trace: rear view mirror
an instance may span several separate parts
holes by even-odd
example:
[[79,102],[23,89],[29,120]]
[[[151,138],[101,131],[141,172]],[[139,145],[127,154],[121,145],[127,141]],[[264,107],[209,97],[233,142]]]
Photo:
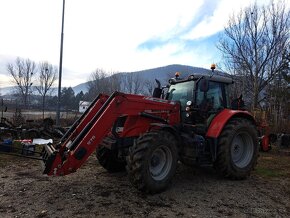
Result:
[[206,79],[201,79],[201,81],[199,83],[199,87],[201,92],[207,92],[209,89],[209,81]]
[[162,89],[160,88],[155,88],[153,92],[153,97],[158,98],[160,98],[162,93]]
[[156,83],[157,83],[157,87],[154,89],[153,93],[153,97],[158,98],[160,98],[162,93],[162,91],[161,84],[159,80],[155,79]]

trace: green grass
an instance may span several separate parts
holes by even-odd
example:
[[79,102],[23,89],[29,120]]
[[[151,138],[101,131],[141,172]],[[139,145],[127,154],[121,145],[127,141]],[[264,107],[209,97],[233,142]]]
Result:
[[276,168],[275,170],[273,169],[265,168],[261,167],[257,167],[256,170],[257,175],[263,176],[264,177],[273,178],[277,178],[287,176],[287,172],[278,170]]
[[256,168],[254,173],[262,177],[269,178],[279,178],[277,179],[284,178],[290,178],[290,165],[289,156],[284,156],[274,151],[270,151],[265,153],[260,153],[260,156],[258,160],[258,164]]

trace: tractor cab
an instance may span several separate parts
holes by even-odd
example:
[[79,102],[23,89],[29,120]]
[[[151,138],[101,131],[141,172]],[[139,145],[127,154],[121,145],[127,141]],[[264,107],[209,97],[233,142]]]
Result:
[[181,108],[181,114],[183,122],[189,124],[209,123],[214,116],[216,114],[223,109],[230,108],[229,99],[229,85],[233,83],[233,81],[231,78],[214,75],[191,75],[185,79],[173,78],[169,80],[168,90],[165,96],[165,99],[180,102]]

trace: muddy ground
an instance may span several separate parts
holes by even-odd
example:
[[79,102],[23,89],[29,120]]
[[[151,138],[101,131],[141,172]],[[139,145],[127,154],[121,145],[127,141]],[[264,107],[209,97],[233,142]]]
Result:
[[179,164],[177,172],[169,189],[161,194],[147,195],[141,193],[131,186],[125,173],[109,174],[96,162],[96,158],[92,156],[85,165],[74,174],[63,177],[48,177],[42,174],[42,168],[39,161],[17,158],[0,154],[0,217],[224,217],[228,216],[239,217],[290,217],[290,177],[289,170],[290,157],[267,153],[260,156],[257,169],[247,180],[239,181],[232,181],[221,178],[211,169],[195,169]]

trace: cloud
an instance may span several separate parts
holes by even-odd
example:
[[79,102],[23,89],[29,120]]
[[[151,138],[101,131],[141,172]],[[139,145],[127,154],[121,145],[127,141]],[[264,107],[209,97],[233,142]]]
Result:
[[[210,58],[218,54],[213,47],[216,34],[222,30],[228,19],[229,14],[240,9],[241,7],[254,2],[254,0],[226,0],[148,0],[144,1],[128,0],[108,0],[104,1],[88,0],[84,1],[78,0],[66,1],[64,34],[63,69],[63,85],[66,86],[86,82],[91,72],[98,67],[110,71],[132,71],[146,69],[171,64],[183,64],[201,67],[206,65]],[[61,24],[62,1],[42,0],[9,0],[1,3],[0,14],[1,37],[0,42],[0,55],[28,58],[37,62],[42,61],[47,61],[57,66],[59,65],[60,36]]]
[[204,1],[200,1],[201,4],[197,5],[196,4],[195,10],[188,11],[189,14],[191,14],[190,20],[186,18],[186,22],[177,22],[176,25],[171,27],[172,29],[162,35],[162,34],[149,39],[148,39],[137,46],[137,49],[144,50],[142,49],[154,50],[155,48],[164,46],[165,44],[172,43],[183,43],[183,39],[182,41],[183,36],[189,32],[197,25],[205,19],[213,14],[217,5],[217,1],[206,0]]

